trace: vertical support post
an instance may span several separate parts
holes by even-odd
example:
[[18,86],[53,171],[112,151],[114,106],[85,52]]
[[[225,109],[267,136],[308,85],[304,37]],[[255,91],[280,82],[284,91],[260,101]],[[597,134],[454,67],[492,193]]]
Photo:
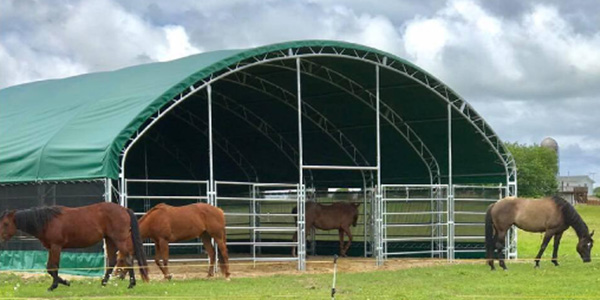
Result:
[[208,120],[208,135],[209,149],[208,153],[209,157],[209,183],[208,200],[208,204],[215,205],[214,196],[215,188],[214,183],[213,146],[213,133],[212,110],[212,86],[207,84]]
[[251,193],[252,201],[252,221],[251,225],[252,229],[252,251],[253,263],[253,267],[256,267],[256,233],[257,221],[256,223],[258,216],[257,217],[256,202],[256,185],[252,183],[251,189],[252,189]]
[[379,65],[375,65],[376,81],[376,145],[377,159],[377,172],[376,195],[375,195],[377,206],[377,214],[376,225],[378,228],[377,236],[378,239],[376,252],[377,254],[376,263],[378,266],[383,265],[384,254],[384,250],[383,246],[384,242],[383,229],[383,205],[381,174],[381,159],[380,136],[380,70]]
[[[209,168],[208,197],[208,201],[207,199],[209,205],[217,206],[216,199],[216,188],[214,180],[213,147],[213,132],[212,109],[212,87],[209,83],[207,86],[207,93],[208,115],[208,139],[209,149],[208,153],[209,157]],[[219,250],[215,242],[211,237],[211,242],[215,251],[215,257],[214,272],[217,273],[218,271],[217,264],[218,266],[218,254]]]
[[124,164],[123,165],[122,171],[119,176],[121,186],[120,195],[120,205],[126,208],[128,207],[127,192],[127,181],[125,177],[125,173]]
[[[105,188],[104,197],[105,202],[111,203],[112,201],[112,182],[110,178],[105,178],[104,181]],[[108,266],[108,262],[107,249],[105,239],[103,239],[103,244],[104,260],[104,264],[107,268]]]
[[455,241],[454,206],[454,192],[455,192],[453,184],[453,170],[452,168],[453,164],[452,159],[453,155],[452,146],[452,105],[449,103],[447,107],[448,115],[448,186],[447,209],[447,227],[448,233],[447,240],[447,258],[449,261],[453,261],[455,257]]
[[[508,231],[506,236],[505,245],[505,256],[509,259],[518,259],[517,244],[517,228],[513,225]],[[507,171],[506,196],[517,196],[517,171],[511,166],[507,166]]]
[[369,220],[368,222],[367,207],[367,185],[366,180],[363,176],[363,203],[362,207],[363,207],[364,237],[364,244],[363,242],[364,249],[363,256],[366,258],[368,254],[368,243],[369,239],[368,226]]
[[105,202],[112,202],[112,180],[109,178],[105,178],[105,195],[104,193]]
[[297,208],[298,216],[298,248],[298,270],[304,271],[306,268],[306,264],[305,260],[306,256],[305,211],[305,187],[303,177],[303,156],[302,111],[301,79],[301,62],[300,58],[296,58],[297,91],[298,133],[298,143],[299,165],[298,204]]

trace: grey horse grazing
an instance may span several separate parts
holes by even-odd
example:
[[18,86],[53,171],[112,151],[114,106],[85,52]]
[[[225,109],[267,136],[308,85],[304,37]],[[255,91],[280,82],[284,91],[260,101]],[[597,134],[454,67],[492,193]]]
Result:
[[489,266],[494,270],[494,250],[498,250],[499,263],[502,268],[506,270],[503,254],[506,233],[512,225],[529,232],[545,232],[544,238],[539,251],[535,259],[535,267],[539,267],[539,261],[550,240],[554,237],[554,248],[552,259],[553,264],[558,266],[557,255],[562,233],[570,227],[574,229],[579,239],[576,249],[584,262],[591,262],[590,252],[593,245],[593,230],[590,234],[587,226],[573,206],[558,196],[554,196],[536,200],[512,197],[505,198],[489,206],[485,218],[485,231],[486,255]]

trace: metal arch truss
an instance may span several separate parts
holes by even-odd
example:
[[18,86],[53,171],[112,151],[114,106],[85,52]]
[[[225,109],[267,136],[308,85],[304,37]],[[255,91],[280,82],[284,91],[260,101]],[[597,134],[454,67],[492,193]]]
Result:
[[[126,172],[125,165],[129,151],[144,134],[165,115],[180,103],[201,90],[208,88],[209,92],[211,84],[226,77],[252,67],[283,60],[300,59],[316,57],[328,57],[355,60],[374,65],[378,68],[382,68],[410,78],[415,82],[427,89],[449,104],[450,109],[468,120],[475,130],[492,149],[498,158],[498,162],[505,168],[508,188],[507,193],[517,193],[517,186],[516,166],[511,154],[506,149],[497,135],[466,101],[438,80],[412,65],[375,51],[348,49],[343,47],[327,46],[315,46],[277,50],[250,57],[232,64],[213,73],[184,89],[163,106],[142,124],[124,145],[120,155],[120,169],[119,178],[121,182],[120,201],[122,205],[127,205],[127,188],[125,184],[125,176]],[[318,126],[324,130],[328,130],[330,128]],[[346,151],[345,145],[341,144],[342,148]]]
[[[421,159],[427,168],[429,173],[431,184],[440,184],[441,176],[439,165],[436,159],[426,145],[419,136],[402,118],[397,112],[384,102],[380,100],[380,114],[408,143]],[[377,96],[358,83],[338,72],[332,69],[307,60],[301,60],[301,72],[304,74],[328,83],[334,86],[361,101],[374,111],[376,110],[377,100]],[[265,65],[290,70],[295,69],[285,65],[285,61],[277,61]]]
[[[247,158],[227,139],[216,131],[213,131],[214,142],[242,171],[249,181],[255,180],[258,181],[258,177],[257,172],[253,164],[249,162]],[[209,124],[203,119],[189,111],[177,107],[172,113],[173,116],[189,125],[197,131],[201,133],[205,136],[208,136],[206,125]]]
[[[253,127],[279,149],[282,154],[292,163],[295,168],[298,168],[297,163],[299,154],[297,150],[280,134],[266,121],[249,109],[232,98],[213,90],[212,92],[213,96],[212,99],[214,104],[218,105],[241,119]],[[310,173],[310,177],[312,178],[312,173]]]
[[[347,155],[353,162],[356,166],[368,166],[369,162],[349,138],[328,119],[316,109],[304,101],[302,104],[302,115],[318,127],[332,139]],[[295,110],[297,109],[297,96],[293,93],[269,81],[257,76],[241,71],[235,73],[230,76],[223,79],[224,81],[228,81],[260,92],[277,100]]]

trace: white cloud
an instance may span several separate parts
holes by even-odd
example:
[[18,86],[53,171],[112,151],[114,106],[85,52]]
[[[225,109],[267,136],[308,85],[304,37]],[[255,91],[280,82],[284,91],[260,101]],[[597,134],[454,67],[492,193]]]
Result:
[[197,48],[190,44],[189,38],[184,28],[180,26],[167,26],[163,28],[167,41],[167,45],[162,45],[156,49],[156,53],[154,58],[159,61],[166,61],[188,56],[195,53],[202,52]]
[[[599,13],[590,5],[578,1],[570,2],[502,1],[501,5],[490,1],[458,0],[416,2],[396,1],[371,3],[362,1],[275,1],[207,1],[183,0],[176,5],[165,1],[127,0],[67,0],[59,2],[46,2],[4,1],[0,13],[0,87],[36,80],[69,76],[82,73],[114,69],[147,62],[169,60],[203,51],[232,48],[244,48],[291,40],[310,39],[329,39],[349,41],[384,50],[408,59],[441,79],[465,98],[481,113],[503,139],[525,143],[537,143],[547,136],[554,136],[561,146],[564,162],[571,174],[595,171],[600,174],[600,138],[596,132],[600,124],[600,29],[596,26]],[[581,9],[571,8],[581,4]]]
[[465,0],[449,0],[445,6],[427,17],[417,16],[405,23],[403,41],[408,58],[435,75],[455,89],[473,105],[504,140],[525,143],[539,143],[545,136],[552,136],[557,140],[562,151],[562,170],[569,170],[570,175],[600,171],[600,137],[596,132],[600,125],[600,64],[600,30],[583,32],[578,32],[556,7],[532,2],[518,15],[508,18],[496,15],[484,8],[485,2]]
[[571,25],[560,14],[556,8],[535,4],[519,18],[507,19],[494,15],[482,8],[480,3],[468,0],[455,0],[448,2],[446,7],[427,18],[417,17],[407,22],[403,37],[404,46],[410,59],[441,78],[459,91],[471,96],[479,96],[493,94],[507,98],[522,98],[528,95],[531,99],[542,98],[560,98],[600,92],[600,51],[600,33],[576,33]]
[[430,68],[435,64],[441,63],[441,55],[444,47],[445,47],[450,35],[443,20],[435,19],[429,19],[425,20],[416,20],[407,26],[404,35],[404,46],[407,52],[415,61],[418,65],[427,64]]
[[[169,60],[199,52],[201,51],[191,44],[185,28],[177,25],[157,26],[139,16],[127,11],[117,3],[107,0],[90,0],[64,6],[62,11],[53,9],[51,3],[41,3],[35,14],[28,16],[28,23],[17,30],[4,33],[0,39],[1,43],[2,68],[3,74],[12,74],[12,76],[3,76],[0,80],[0,87],[36,80],[69,76],[87,72],[109,70],[147,62]],[[15,5],[8,7],[11,15],[25,12],[23,7]]]

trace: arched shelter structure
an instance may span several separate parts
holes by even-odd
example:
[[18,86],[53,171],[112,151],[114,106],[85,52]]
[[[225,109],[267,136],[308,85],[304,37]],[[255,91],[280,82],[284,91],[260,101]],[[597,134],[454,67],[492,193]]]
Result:
[[[514,160],[497,135],[467,102],[443,83],[420,68],[392,54],[360,45],[334,41],[296,41],[248,49],[207,52],[168,62],[154,63],[105,72],[15,86],[0,91],[0,181],[6,186],[35,182],[102,180],[106,188],[105,199],[131,207],[135,201],[144,201],[143,210],[155,202],[184,200],[203,201],[220,206],[246,200],[251,208],[249,212],[235,208],[224,210],[232,217],[251,217],[248,226],[231,226],[229,233],[239,230],[252,230],[251,239],[237,244],[251,245],[254,259],[259,234],[291,231],[304,232],[304,203],[308,195],[318,189],[336,187],[353,188],[363,194],[364,208],[365,256],[370,250],[378,262],[395,253],[387,248],[390,243],[421,239],[431,243],[431,248],[413,253],[455,258],[455,187],[461,187],[472,193],[480,185],[498,191],[499,195],[516,195],[516,169]],[[419,201],[428,205],[415,214],[430,215],[424,222],[394,223],[394,217],[412,214],[401,209]],[[289,210],[263,213],[256,208],[277,200],[299,207],[296,215]],[[299,245],[298,267],[304,269],[306,241],[301,238],[297,243],[262,242],[262,247]],[[297,226],[290,228],[266,226],[262,218],[298,218]],[[420,226],[427,227],[427,237],[389,237],[392,231],[411,230]],[[187,188],[155,187],[161,185],[189,184]],[[412,190],[425,190],[425,196],[411,197]],[[511,255],[516,257],[515,238],[511,242]],[[251,196],[239,196],[243,189]],[[481,209],[471,214],[481,215]]]

